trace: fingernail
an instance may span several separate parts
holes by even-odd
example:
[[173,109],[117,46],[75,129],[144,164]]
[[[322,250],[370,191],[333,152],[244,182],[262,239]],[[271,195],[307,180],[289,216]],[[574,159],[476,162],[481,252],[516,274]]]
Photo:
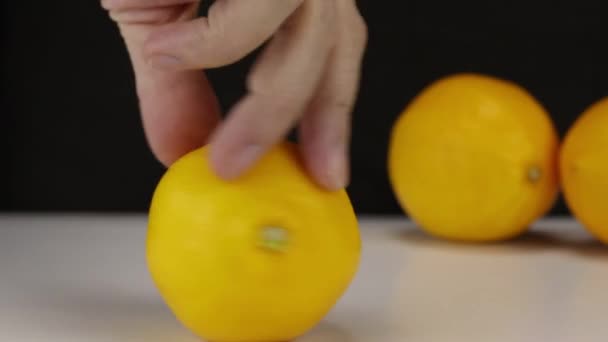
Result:
[[168,69],[177,69],[182,65],[181,61],[177,57],[169,55],[156,55],[148,58],[148,63],[152,66],[157,68]]
[[329,154],[329,159],[327,163],[327,182],[326,186],[331,190],[338,190],[342,189],[346,187],[349,181],[349,175],[348,171],[347,162],[344,150],[339,148],[335,148],[333,152]]
[[225,163],[222,172],[223,176],[228,179],[233,179],[238,177],[256,161],[260,157],[263,152],[262,146],[255,144],[247,145],[236,152],[231,156],[226,156]]

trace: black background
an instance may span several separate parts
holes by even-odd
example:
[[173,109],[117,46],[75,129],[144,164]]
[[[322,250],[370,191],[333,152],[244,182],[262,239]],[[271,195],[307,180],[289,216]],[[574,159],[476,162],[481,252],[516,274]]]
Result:
[[[152,191],[163,170],[148,150],[140,124],[129,60],[116,28],[95,0],[79,1],[2,1],[2,96],[0,106],[0,210],[85,211],[146,211]],[[390,189],[386,174],[386,154],[389,131],[395,118],[411,98],[426,85],[439,77],[455,72],[470,71],[486,73],[518,82],[539,99],[551,113],[562,135],[584,108],[608,93],[608,5],[602,0],[556,1],[543,0],[481,1],[422,0],[392,1],[358,1],[369,26],[370,39],[364,65],[360,95],[354,115],[352,158],[353,179],[349,190],[358,213],[400,213]],[[243,81],[252,57],[234,65],[208,72],[225,109],[243,95]],[[552,213],[567,213],[561,201]]]

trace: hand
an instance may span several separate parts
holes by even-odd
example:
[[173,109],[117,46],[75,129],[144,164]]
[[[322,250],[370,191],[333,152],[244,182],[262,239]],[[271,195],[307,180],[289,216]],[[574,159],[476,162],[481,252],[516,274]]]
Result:
[[[302,157],[307,169],[318,183],[331,190],[342,188],[348,184],[348,147],[350,139],[350,118],[358,87],[361,61],[367,40],[366,26],[357,9],[355,0],[215,0],[207,17],[197,17],[199,0],[102,0],[102,4],[117,23],[127,46],[134,69],[144,128],[152,151],[163,164],[168,165],[184,154],[209,142],[211,146],[211,164],[218,175],[226,179],[237,178],[250,167],[273,145],[281,141],[297,123]],[[270,40],[248,76],[248,94],[235,105],[224,122],[220,123],[217,100],[201,69],[225,66],[242,58]]]

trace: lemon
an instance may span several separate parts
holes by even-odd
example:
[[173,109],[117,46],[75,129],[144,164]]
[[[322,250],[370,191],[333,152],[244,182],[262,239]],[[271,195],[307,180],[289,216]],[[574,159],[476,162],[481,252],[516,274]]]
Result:
[[560,165],[561,181],[566,202],[574,215],[593,235],[608,244],[608,98],[604,98],[591,106],[583,113],[567,133],[560,154]]
[[555,202],[558,186],[556,167],[558,148],[558,136],[546,111],[527,91],[512,82],[482,74],[467,73],[447,76],[428,85],[402,112],[393,127],[389,150],[389,174],[392,188],[401,206],[420,227],[429,233],[442,238],[466,241],[492,241],[510,238],[524,232],[528,225],[548,211]]
[[302,335],[317,324],[336,303],[347,288],[356,272],[360,254],[360,241],[355,214],[345,191],[327,192],[319,188],[303,171],[293,145],[285,143],[273,149],[247,174],[237,181],[225,182],[216,177],[208,164],[208,149],[204,147],[187,154],[170,167],[157,186],[150,208],[147,244],[147,261],[152,278],[164,300],[178,319],[190,330],[200,337],[213,342],[227,342],[286,341]]

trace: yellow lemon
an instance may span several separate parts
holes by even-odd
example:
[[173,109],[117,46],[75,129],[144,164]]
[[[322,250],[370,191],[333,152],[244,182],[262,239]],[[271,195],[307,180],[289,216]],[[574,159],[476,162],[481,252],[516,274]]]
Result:
[[149,214],[149,232],[147,240],[147,260],[152,277],[162,296],[179,321],[200,337],[213,342],[255,342],[286,341],[303,334],[317,324],[335,304],[349,285],[357,269],[360,252],[360,240],[355,214],[345,191],[327,192],[319,188],[302,169],[293,146],[286,143],[273,149],[245,176],[235,182],[225,182],[216,177],[208,163],[208,149],[204,148],[191,152],[172,165],[156,187]]
[[560,170],[563,190],[566,201],[571,211],[591,233],[604,242],[608,244],[608,97],[596,103],[586,110],[567,133],[561,150],[560,161]]
[[558,147],[558,135],[546,111],[527,91],[512,82],[481,74],[456,74],[438,80],[427,87],[407,106],[394,125],[390,142],[389,161],[390,180],[398,201],[413,220],[429,233],[442,238],[467,241],[486,241],[506,239],[522,233],[528,225],[548,211],[555,202],[558,186],[556,171]]

